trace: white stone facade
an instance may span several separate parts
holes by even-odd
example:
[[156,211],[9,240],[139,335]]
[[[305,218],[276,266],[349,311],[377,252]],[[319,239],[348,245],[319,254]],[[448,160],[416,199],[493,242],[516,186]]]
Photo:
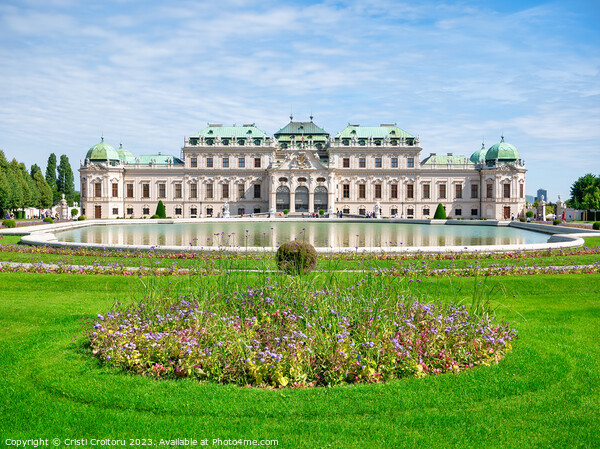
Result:
[[149,217],[154,214],[159,200],[164,203],[167,217],[178,218],[222,217],[227,203],[231,215],[267,214],[271,211],[279,217],[285,208],[292,214],[309,214],[323,209],[325,215],[362,215],[375,212],[377,202],[383,217],[426,219],[432,218],[439,203],[443,205],[449,217],[467,219],[502,219],[522,216],[525,209],[525,167],[520,159],[509,163],[497,161],[474,163],[466,156],[423,157],[418,138],[394,142],[369,139],[362,143],[331,138],[324,149],[312,146],[310,141],[296,143],[290,148],[280,148],[275,138],[267,138],[257,141],[247,140],[238,145],[235,138],[225,143],[219,139],[209,142],[202,138],[185,140],[180,159],[156,156],[125,160],[85,161],[80,168],[82,209],[86,218]]

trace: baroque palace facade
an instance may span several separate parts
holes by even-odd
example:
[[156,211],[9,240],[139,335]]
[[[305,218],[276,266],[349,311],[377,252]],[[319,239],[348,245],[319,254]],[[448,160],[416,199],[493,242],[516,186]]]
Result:
[[515,147],[503,140],[487,149],[483,147],[469,156],[433,153],[423,158],[419,139],[394,125],[367,126],[349,125],[334,136],[315,124],[311,115],[309,122],[290,122],[271,137],[254,125],[226,126],[211,124],[198,133],[186,138],[179,157],[161,154],[135,156],[121,146],[117,150],[103,140],[89,149],[80,169],[82,214],[87,218],[148,217],[154,214],[159,199],[164,203],[167,216],[174,218],[195,218],[258,214],[279,215],[285,210],[297,215],[323,211],[327,216],[372,214],[384,217],[432,219],[438,203],[443,205],[449,218],[474,218],[507,219],[520,216],[525,211],[525,165]]

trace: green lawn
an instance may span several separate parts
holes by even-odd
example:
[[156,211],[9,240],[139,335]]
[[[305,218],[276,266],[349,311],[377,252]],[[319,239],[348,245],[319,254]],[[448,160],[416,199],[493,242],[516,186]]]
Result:
[[[175,289],[246,285],[254,285],[262,274],[242,274],[226,277],[147,278],[108,276],[0,273],[0,412],[0,433],[3,443],[6,438],[151,438],[156,442],[166,438],[276,439],[283,448],[506,447],[600,447],[597,425],[600,408],[600,275],[559,275],[488,278],[484,287],[495,290],[494,303],[521,333],[513,352],[497,366],[479,368],[459,374],[397,381],[382,385],[347,386],[331,388],[268,390],[199,383],[191,380],[161,381],[125,374],[103,366],[86,354],[81,335],[81,318],[107,312],[115,300],[141,299],[147,292],[143,284]],[[478,279],[436,278],[411,287],[414,296],[467,302]],[[329,275],[319,272],[311,277],[316,284],[356,282],[362,275]]]

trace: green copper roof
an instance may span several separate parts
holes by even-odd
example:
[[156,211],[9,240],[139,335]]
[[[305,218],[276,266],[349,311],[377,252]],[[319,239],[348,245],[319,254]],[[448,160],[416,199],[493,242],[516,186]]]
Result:
[[465,156],[461,155],[439,155],[433,154],[424,159],[421,165],[462,165],[467,164],[472,165],[472,161]]
[[135,163],[141,165],[181,165],[185,163],[177,157],[170,155],[165,155],[159,154],[157,155],[142,155],[135,159]]
[[236,126],[209,125],[206,128],[191,136],[191,138],[200,138],[198,137],[213,138],[220,137],[221,139],[244,138],[250,138],[254,139],[259,138],[266,138],[268,134],[257,128],[254,124],[250,125]]
[[119,147],[117,150],[118,155],[120,160],[125,163],[130,164],[135,163],[135,158],[132,153],[127,150],[126,151],[123,147],[121,143]]
[[394,125],[395,126],[371,126],[349,125],[335,136],[336,138],[367,138],[371,137],[384,139],[387,135],[391,138],[402,138],[400,137],[410,138],[415,137],[410,134]]
[[503,161],[515,161],[521,158],[520,157],[518,150],[512,145],[504,141],[504,136],[502,136],[500,142],[492,146],[488,149],[485,157],[486,161],[492,161],[496,160]]
[[301,138],[302,134],[306,137],[310,135],[313,140],[323,140],[328,138],[329,134],[322,128],[313,123],[312,121],[308,122],[295,122],[291,121],[286,126],[282,128],[276,133],[274,135],[276,139],[280,140],[280,138],[293,135]]
[[485,145],[486,144],[482,143],[482,147],[471,155],[470,157],[470,161],[476,164],[479,163],[485,163],[486,156],[487,150],[485,149]]
[[115,149],[110,145],[104,142],[104,138],[102,137],[100,142],[93,146],[89,149],[86,155],[86,159],[88,159],[91,161],[120,161],[119,155]]

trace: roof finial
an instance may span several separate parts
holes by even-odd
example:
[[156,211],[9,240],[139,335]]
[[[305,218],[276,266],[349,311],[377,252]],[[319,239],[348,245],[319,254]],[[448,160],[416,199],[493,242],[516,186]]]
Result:
[[313,116],[312,112],[311,111],[310,120],[312,122],[314,117]]
[[291,112],[290,114],[289,118],[290,116],[290,121],[293,121],[293,115]]
[[501,142],[504,142],[504,133],[502,129]]

